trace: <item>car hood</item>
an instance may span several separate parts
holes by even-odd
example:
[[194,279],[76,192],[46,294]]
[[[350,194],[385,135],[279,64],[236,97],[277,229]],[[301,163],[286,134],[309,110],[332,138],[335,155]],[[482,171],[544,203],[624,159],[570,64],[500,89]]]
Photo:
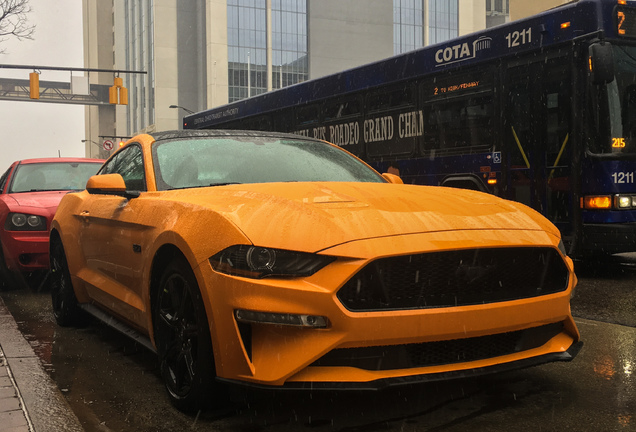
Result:
[[7,196],[14,202],[16,206],[23,207],[38,208],[51,209],[55,210],[59,204],[62,198],[69,191],[46,191],[42,192],[34,192],[14,193]]
[[411,234],[458,230],[530,230],[547,231],[558,237],[558,230],[545,218],[526,206],[479,192],[439,187],[374,183],[346,183],[324,182],[320,183],[277,183],[227,186],[175,192],[194,204],[206,206],[220,213],[239,228],[255,245],[314,252],[355,240]]

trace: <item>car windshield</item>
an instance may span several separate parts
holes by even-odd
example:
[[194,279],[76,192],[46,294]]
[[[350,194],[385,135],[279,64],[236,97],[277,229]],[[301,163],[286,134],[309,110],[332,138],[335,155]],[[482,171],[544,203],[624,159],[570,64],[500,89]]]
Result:
[[68,190],[83,190],[89,177],[95,174],[102,164],[94,162],[53,162],[51,163],[39,163],[21,164],[17,166],[9,191],[9,193]]
[[317,141],[270,137],[224,137],[203,137],[164,141],[159,141],[153,148],[153,156],[158,190],[222,185],[240,183],[336,181],[345,182],[385,182],[379,174],[357,159],[336,147]]

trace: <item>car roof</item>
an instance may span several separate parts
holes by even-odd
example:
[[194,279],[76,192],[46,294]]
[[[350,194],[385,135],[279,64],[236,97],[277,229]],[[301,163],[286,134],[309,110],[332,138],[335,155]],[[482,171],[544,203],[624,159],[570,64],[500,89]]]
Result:
[[39,158],[27,159],[16,161],[20,164],[26,164],[49,163],[71,163],[75,162],[102,163],[105,161],[103,159],[81,158],[63,157],[65,158],[56,157],[58,158]]
[[157,141],[179,138],[200,137],[222,137],[226,136],[230,137],[256,137],[254,138],[264,137],[298,139],[314,141],[321,141],[310,137],[296,134],[277,132],[245,130],[206,129],[202,129],[198,130],[177,130],[148,133]]

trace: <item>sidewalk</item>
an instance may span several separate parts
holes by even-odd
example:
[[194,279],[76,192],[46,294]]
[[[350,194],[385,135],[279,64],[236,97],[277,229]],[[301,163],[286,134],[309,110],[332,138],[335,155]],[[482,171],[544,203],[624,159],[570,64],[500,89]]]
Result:
[[14,319],[0,297],[0,432],[83,432],[83,428],[61,393],[54,383],[42,367],[39,360],[31,347],[20,332]]

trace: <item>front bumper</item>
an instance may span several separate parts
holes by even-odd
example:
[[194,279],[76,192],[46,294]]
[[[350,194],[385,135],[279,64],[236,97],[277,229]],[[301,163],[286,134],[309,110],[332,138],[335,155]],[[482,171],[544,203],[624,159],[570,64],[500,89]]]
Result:
[[4,258],[7,269],[18,272],[24,272],[49,269],[49,239],[48,232],[10,231],[4,231],[2,234],[2,245]]
[[[280,389],[287,390],[310,390],[337,391],[341,390],[376,391],[394,387],[460,379],[467,379],[486,375],[502,373],[541,365],[553,362],[569,362],[577,356],[583,346],[583,342],[579,341],[571,345],[569,349],[563,352],[545,354],[537,357],[526,358],[521,360],[484,367],[473,368],[469,369],[392,378],[385,378],[367,382],[286,382]],[[230,384],[270,390],[273,387],[220,378],[217,380]]]
[[[418,382],[476,375],[559,360],[569,360],[575,355],[579,334],[570,312],[569,299],[576,282],[571,260],[565,259],[569,275],[566,289],[560,292],[516,300],[448,307],[354,312],[344,307],[337,296],[339,289],[373,259],[419,252],[435,252],[459,247],[453,238],[458,233],[435,233],[411,236],[407,239],[393,239],[391,243],[377,239],[344,247],[361,252],[362,258],[341,258],[310,277],[299,279],[248,279],[215,273],[207,261],[195,269],[210,322],[217,375],[220,379],[260,386],[283,386],[302,387],[306,385],[330,387],[375,388],[399,383]],[[477,340],[503,334],[526,332],[541,327],[557,328],[538,343],[516,350],[451,362],[415,364],[400,360],[401,346],[421,346],[443,342]],[[328,328],[320,329],[256,323],[239,323],[235,317],[235,310],[259,311],[284,314],[301,314],[326,317],[330,324]],[[477,234],[470,233],[470,247],[549,246],[556,249],[558,240],[546,234],[494,231],[488,234],[482,231],[479,235],[483,244],[478,244]],[[326,361],[333,352],[350,349],[363,354],[366,348],[393,349],[394,366],[365,367],[358,363]],[[340,248],[334,255],[351,257]]]

